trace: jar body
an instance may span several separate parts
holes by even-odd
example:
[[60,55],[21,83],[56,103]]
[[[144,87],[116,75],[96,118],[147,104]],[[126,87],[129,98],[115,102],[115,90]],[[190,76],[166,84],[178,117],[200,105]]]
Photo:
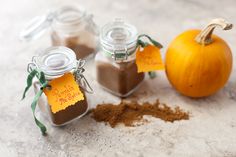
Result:
[[[43,114],[50,122],[53,126],[62,126],[67,124],[71,122],[76,119],[80,118],[86,114],[89,109],[89,107],[87,101],[86,96],[82,88],[80,88],[80,90],[83,94],[84,96],[84,100],[79,101],[63,110],[59,111],[60,112],[53,113],[49,104],[48,103],[46,95],[43,93],[39,99],[38,104],[39,108]],[[40,83],[36,80],[34,80],[33,84],[34,88],[34,92],[37,93],[40,89]]]
[[[70,73],[72,75],[72,81],[77,81],[76,82],[80,91],[82,92],[84,99],[77,102],[73,104],[66,104],[66,108],[57,112],[52,112],[51,106],[48,101],[47,97],[43,92],[38,101],[38,105],[42,112],[45,117],[50,121],[52,125],[59,126],[64,125],[76,119],[81,117],[86,114],[89,108],[84,90],[88,92],[87,86],[90,87],[83,74],[84,70],[83,65],[84,67],[85,61],[83,60],[76,60],[76,56],[74,52],[70,49],[66,47],[58,47],[50,47],[41,52],[38,56],[34,56],[31,63],[29,63],[27,68],[28,72],[32,72],[32,70],[36,70],[36,72],[40,73],[40,76],[36,75],[33,81],[34,90],[36,94],[40,91],[44,83],[50,84],[50,81],[54,81],[56,79],[60,78],[66,74]],[[65,94],[68,94],[68,100],[72,98],[70,95],[70,90],[61,91]],[[45,80],[43,79],[39,83],[40,78],[45,78]],[[60,88],[58,92],[60,93]],[[63,103],[63,101],[60,102]],[[73,79],[74,76],[74,80]]]
[[121,97],[126,97],[133,93],[139,86],[142,82],[144,79],[144,73],[138,73],[137,70],[137,66],[134,60],[123,62],[116,62],[112,59],[103,55],[103,54],[100,50],[100,52],[96,54],[95,60],[96,64],[97,82],[105,89],[113,94],[118,96]]
[[80,27],[78,31],[73,33],[68,33],[61,31],[58,30],[54,28],[52,28],[51,35],[51,41],[53,46],[64,46],[68,47],[74,51],[77,59],[83,59],[93,57],[96,51],[97,44],[97,40],[95,34],[86,29],[86,24],[82,24],[78,27]]

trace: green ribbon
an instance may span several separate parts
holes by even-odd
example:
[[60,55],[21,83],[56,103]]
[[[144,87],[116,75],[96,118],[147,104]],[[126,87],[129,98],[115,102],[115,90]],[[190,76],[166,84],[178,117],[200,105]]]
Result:
[[153,79],[157,76],[156,75],[155,71],[149,71],[148,74],[151,79]]
[[[164,47],[158,42],[153,39],[149,36],[145,34],[142,34],[138,36],[137,44],[137,48],[138,46],[145,47],[149,45],[149,43],[141,40],[141,38],[145,37],[155,46],[161,49],[162,48]],[[155,78],[156,76],[156,75],[155,71],[149,71],[148,74],[151,79]]]
[[24,99],[27,92],[32,85],[32,84],[34,77],[37,77],[41,85],[41,88],[40,89],[36,94],[31,105],[31,107],[33,114],[36,125],[39,127],[43,135],[46,135],[46,132],[47,130],[44,124],[42,123],[36,118],[35,113],[36,106],[39,99],[43,92],[43,88],[44,89],[47,87],[49,87],[48,82],[46,81],[44,73],[35,69],[33,70],[32,70],[29,74],[27,78],[27,85],[24,91],[22,98],[22,100]]
[[142,34],[138,36],[137,44],[137,48],[138,46],[145,47],[150,44],[147,42],[142,41],[141,39],[142,37],[146,37],[153,45],[161,49],[162,48],[164,47],[158,42],[153,39],[149,36],[145,34]]

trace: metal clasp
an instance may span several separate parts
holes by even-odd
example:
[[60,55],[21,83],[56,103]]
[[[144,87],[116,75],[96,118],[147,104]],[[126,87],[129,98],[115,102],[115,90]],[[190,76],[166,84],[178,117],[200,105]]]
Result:
[[83,68],[85,64],[85,60],[79,59],[77,62],[77,66],[75,71],[75,75],[77,83],[80,85],[82,89],[91,94],[93,93],[93,89],[92,88],[85,77],[84,78],[83,72],[86,70]]
[[[122,57],[118,57],[117,59],[117,54],[119,53],[116,53],[120,51],[119,50],[115,50],[114,46],[113,49],[112,59],[113,57],[116,62],[118,59],[121,60],[127,60],[129,55],[128,52],[128,50],[126,46],[125,46],[124,50],[125,48],[125,59]],[[122,54],[122,53],[121,52],[121,54]]]
[[33,70],[38,68],[36,64],[36,56],[33,56],[30,63],[27,65],[27,72],[29,73]]

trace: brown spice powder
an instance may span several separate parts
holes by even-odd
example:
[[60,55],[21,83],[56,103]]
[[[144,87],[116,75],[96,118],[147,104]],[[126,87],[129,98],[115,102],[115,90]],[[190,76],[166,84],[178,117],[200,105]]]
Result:
[[165,104],[160,104],[159,100],[156,100],[156,102],[152,104],[146,102],[142,104],[140,104],[136,102],[132,102],[128,103],[123,101],[119,104],[118,105],[110,104],[98,104],[96,108],[92,110],[92,118],[94,118],[97,122],[101,122],[103,121],[109,123],[111,127],[115,127],[118,123],[122,123],[126,126],[135,126],[133,122],[137,122],[142,121],[143,116],[146,115],[150,115],[154,117],[159,118],[165,121],[173,122],[177,120],[188,120],[189,118],[189,113],[182,110],[178,107],[172,109],[168,106]]

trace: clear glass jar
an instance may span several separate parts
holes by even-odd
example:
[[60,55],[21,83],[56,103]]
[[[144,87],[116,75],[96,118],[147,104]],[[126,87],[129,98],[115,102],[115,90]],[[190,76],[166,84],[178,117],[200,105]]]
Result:
[[88,58],[94,55],[96,51],[97,47],[97,36],[98,32],[95,24],[93,21],[93,15],[87,14],[84,10],[80,8],[71,7],[67,7],[63,7],[55,11],[49,13],[43,16],[37,17],[31,21],[28,25],[21,33],[21,37],[25,40],[30,40],[39,36],[44,33],[47,28],[51,28],[51,32],[50,30],[52,45],[55,46],[65,46],[71,48],[75,53],[77,59],[81,59]]
[[96,54],[95,60],[96,64],[97,80],[100,85],[105,89],[115,95],[122,97],[126,97],[135,91],[144,79],[144,73],[137,73],[137,67],[135,61],[135,53],[137,41],[137,29],[133,26],[118,19],[114,20],[116,21],[106,24],[101,30],[100,39],[100,43],[101,47],[99,53]]
[[[52,125],[59,126],[64,125],[70,122],[75,119],[79,118],[86,114],[89,109],[85,93],[85,91],[89,91],[88,89],[89,85],[86,80],[83,76],[82,72],[84,71],[83,66],[85,62],[82,60],[77,61],[74,53],[71,49],[64,47],[52,47],[47,49],[42,53],[39,56],[33,57],[32,62],[28,66],[29,73],[31,70],[36,68],[43,72],[44,72],[47,81],[49,81],[59,77],[69,72],[74,73],[75,77],[80,89],[84,96],[84,100],[79,101],[63,110],[53,113],[49,104],[48,104],[46,95],[43,93],[41,97],[39,98],[38,105],[44,116],[49,119]],[[39,91],[41,87],[39,82],[36,78],[33,80],[33,84],[35,93]]]

